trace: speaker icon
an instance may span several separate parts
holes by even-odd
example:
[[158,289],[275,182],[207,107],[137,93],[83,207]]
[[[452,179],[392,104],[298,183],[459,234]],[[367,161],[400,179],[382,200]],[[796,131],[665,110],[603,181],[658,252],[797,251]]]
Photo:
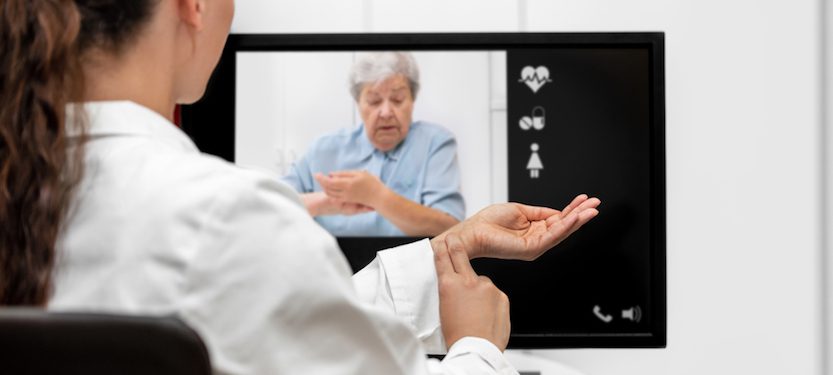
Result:
[[626,310],[622,310],[622,317],[623,319],[627,319],[636,322],[640,322],[642,317],[642,312],[640,306],[636,306]]

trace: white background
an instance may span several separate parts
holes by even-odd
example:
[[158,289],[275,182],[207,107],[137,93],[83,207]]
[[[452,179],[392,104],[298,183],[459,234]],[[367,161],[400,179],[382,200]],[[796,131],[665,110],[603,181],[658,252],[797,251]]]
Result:
[[[239,0],[233,32],[319,33],[324,32],[562,31],[665,31],[666,39],[668,262],[668,349],[594,349],[537,351],[533,354],[555,360],[589,374],[823,374],[825,361],[833,357],[823,342],[833,308],[823,313],[825,289],[830,294],[830,276],[825,286],[824,266],[833,256],[824,257],[824,232],[831,232],[831,181],[833,129],[823,124],[824,99],[829,109],[833,100],[823,95],[823,81],[832,79],[823,73],[823,19],[830,26],[831,11],[818,0],[583,0],[419,0],[307,0],[303,1]],[[827,46],[833,38],[828,30]]]

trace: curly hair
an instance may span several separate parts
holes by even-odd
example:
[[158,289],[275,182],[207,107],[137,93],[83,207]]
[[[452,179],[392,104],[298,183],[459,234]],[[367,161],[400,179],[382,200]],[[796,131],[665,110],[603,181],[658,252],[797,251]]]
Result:
[[[68,120],[67,104],[84,98],[83,56],[92,47],[118,53],[152,14],[154,0],[0,0],[0,141],[0,305],[23,305],[46,306],[52,289],[52,271],[56,257],[55,245],[75,187],[80,181],[83,171],[83,147],[86,137],[82,118]],[[79,137],[68,137],[68,123],[78,127]]]

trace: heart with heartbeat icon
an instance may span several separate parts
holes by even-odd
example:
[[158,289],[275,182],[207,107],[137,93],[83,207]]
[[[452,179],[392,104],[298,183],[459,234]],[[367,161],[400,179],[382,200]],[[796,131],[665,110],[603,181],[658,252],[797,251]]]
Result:
[[534,66],[527,66],[522,69],[520,82],[524,82],[535,93],[548,82],[552,82],[550,78],[550,74],[548,68],[544,66],[532,67]]

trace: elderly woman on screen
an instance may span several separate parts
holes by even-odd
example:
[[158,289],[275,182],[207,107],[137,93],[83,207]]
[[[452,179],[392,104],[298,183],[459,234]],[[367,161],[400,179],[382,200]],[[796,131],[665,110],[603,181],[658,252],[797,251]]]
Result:
[[283,179],[299,191],[308,210],[322,226],[336,236],[435,236],[465,218],[464,202],[460,190],[460,177],[456,154],[456,141],[450,132],[438,125],[421,121],[412,121],[413,105],[419,89],[419,71],[412,54],[399,52],[379,52],[360,55],[352,68],[350,76],[350,91],[359,108],[362,124],[354,129],[344,130],[318,138]]

